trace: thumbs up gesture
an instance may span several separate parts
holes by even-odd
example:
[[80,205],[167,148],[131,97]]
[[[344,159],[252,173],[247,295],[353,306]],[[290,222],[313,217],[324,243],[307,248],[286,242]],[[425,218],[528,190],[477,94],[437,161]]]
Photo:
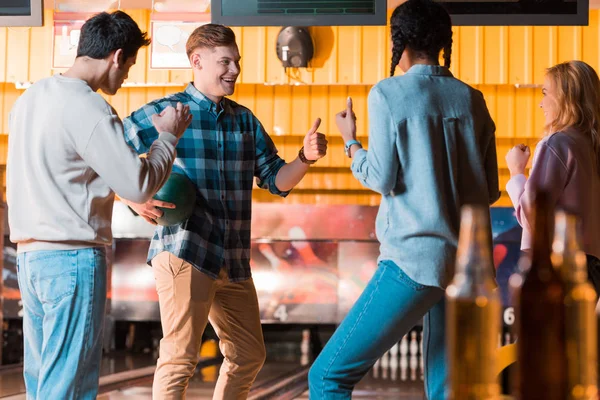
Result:
[[318,160],[326,155],[327,145],[328,141],[326,139],[324,134],[317,131],[321,123],[321,119],[317,118],[313,125],[306,135],[303,142],[304,150],[304,154],[307,160],[314,161]]
[[342,111],[336,114],[336,124],[341,134],[344,141],[345,142],[356,139],[356,117],[353,111],[352,99],[348,96],[347,103],[347,107]]

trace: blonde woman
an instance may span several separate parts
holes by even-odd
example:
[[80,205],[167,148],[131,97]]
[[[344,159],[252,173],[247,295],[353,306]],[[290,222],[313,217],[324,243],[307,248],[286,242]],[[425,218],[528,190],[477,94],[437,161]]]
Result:
[[590,280],[594,284],[597,293],[600,293],[600,213],[598,209],[600,202],[600,82],[596,71],[583,61],[570,61],[548,68],[542,90],[543,96],[540,106],[544,113],[546,124],[544,137],[537,145],[529,178],[526,178],[524,172],[531,153],[526,145],[517,145],[507,153],[506,158],[511,177],[507,185],[507,191],[516,210],[516,216],[523,229],[521,250],[529,250],[531,245],[531,213],[533,205],[533,195],[536,190],[543,189],[548,190],[555,205],[577,214],[582,220],[583,250],[588,254],[588,267]]

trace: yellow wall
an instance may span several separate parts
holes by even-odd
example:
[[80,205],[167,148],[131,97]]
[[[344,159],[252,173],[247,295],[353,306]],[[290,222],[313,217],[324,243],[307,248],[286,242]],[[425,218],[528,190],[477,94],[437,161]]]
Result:
[[[317,164],[298,188],[284,201],[257,190],[254,197],[260,201],[282,201],[295,203],[344,204],[377,204],[379,197],[363,189],[352,177],[348,169],[349,161],[343,154],[343,144],[337,136],[333,115],[344,107],[346,96],[351,95],[354,99],[361,135],[366,136],[368,127],[366,99],[370,86],[388,75],[390,53],[387,27],[311,27],[317,50],[312,69],[285,72],[276,57],[274,46],[279,27],[235,28],[242,54],[242,76],[233,98],[253,110],[269,131],[283,156],[289,160],[295,157],[303,136],[316,117],[323,118],[322,131],[331,135],[329,155]],[[515,144],[523,141],[533,146],[542,129],[543,117],[537,106],[541,96],[538,88],[516,88],[514,84],[539,85],[543,80],[544,69],[558,62],[575,58],[584,60],[597,69],[600,65],[598,11],[591,10],[589,27],[456,27],[455,31],[451,71],[459,78],[482,90],[497,126],[499,164],[502,190],[508,177],[503,154]],[[46,26],[39,28],[0,28],[0,133],[7,133],[8,112],[21,91],[16,89],[13,83],[35,81],[56,72],[51,69],[52,15],[50,10],[46,15]],[[123,88],[116,96],[106,98],[123,117],[150,100],[180,89],[192,77],[189,70],[150,70],[148,49],[142,49],[128,82],[180,85],[176,87]],[[131,14],[144,29],[149,29],[149,10],[130,10]],[[6,137],[0,134],[0,165],[5,163]],[[508,197],[504,194],[498,205],[510,205]],[[298,82],[309,84],[297,86],[288,84]]]
[[[600,31],[598,10],[591,10],[589,27],[455,27],[452,63],[452,70],[460,79],[472,84],[541,84],[545,68],[560,61],[571,59],[581,59],[597,69],[600,65],[600,54],[598,50]],[[280,27],[245,27],[235,29],[243,59],[243,70],[239,83],[259,84],[268,83],[276,84],[300,82],[328,85],[333,84],[373,84],[388,75],[390,55],[388,27],[310,27],[316,46],[316,54],[310,69],[292,72],[286,75],[275,53],[275,43]],[[53,16],[51,10],[46,10],[45,27],[23,28],[0,28],[0,82],[21,82],[34,81],[51,74]],[[149,70],[149,49],[143,49],[140,53],[137,64],[132,70],[129,81],[134,82],[185,83],[192,77],[188,70],[178,71]],[[128,10],[144,30],[150,29],[150,10]]]

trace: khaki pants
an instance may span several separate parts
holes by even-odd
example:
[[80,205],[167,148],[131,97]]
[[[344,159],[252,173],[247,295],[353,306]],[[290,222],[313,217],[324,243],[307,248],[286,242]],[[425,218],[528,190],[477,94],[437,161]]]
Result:
[[163,338],[160,343],[160,350],[153,386],[153,400],[176,399],[184,399],[189,380],[193,375],[198,361],[202,335],[209,320],[220,340],[220,349],[224,357],[213,398],[227,400],[246,399],[250,388],[265,359],[265,349],[256,292],[252,279],[236,283],[230,282],[224,269],[222,269],[217,281],[198,271],[189,263],[167,252],[161,252],[152,261],[159,301]]

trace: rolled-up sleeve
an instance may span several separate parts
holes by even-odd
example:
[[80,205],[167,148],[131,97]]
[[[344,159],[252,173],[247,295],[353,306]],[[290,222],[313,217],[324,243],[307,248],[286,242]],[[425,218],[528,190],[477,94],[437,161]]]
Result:
[[154,126],[152,120],[152,114],[158,114],[167,106],[160,107],[155,101],[142,107],[134,112],[123,121],[125,139],[128,145],[139,154],[144,154],[149,151],[152,144],[159,136],[158,132]]
[[270,194],[271,193],[285,198],[291,191],[280,191],[276,185],[276,178],[279,171],[285,164],[285,161],[278,155],[278,151],[274,143],[259,121],[255,118],[255,163],[254,174],[257,179],[257,184],[260,188],[269,190]]
[[397,184],[397,175],[400,163],[396,148],[397,128],[393,122],[392,115],[387,101],[376,85],[371,91],[368,98],[369,122],[369,137],[368,150],[361,149],[355,152],[351,168],[354,176],[367,188],[384,195],[390,193]]

